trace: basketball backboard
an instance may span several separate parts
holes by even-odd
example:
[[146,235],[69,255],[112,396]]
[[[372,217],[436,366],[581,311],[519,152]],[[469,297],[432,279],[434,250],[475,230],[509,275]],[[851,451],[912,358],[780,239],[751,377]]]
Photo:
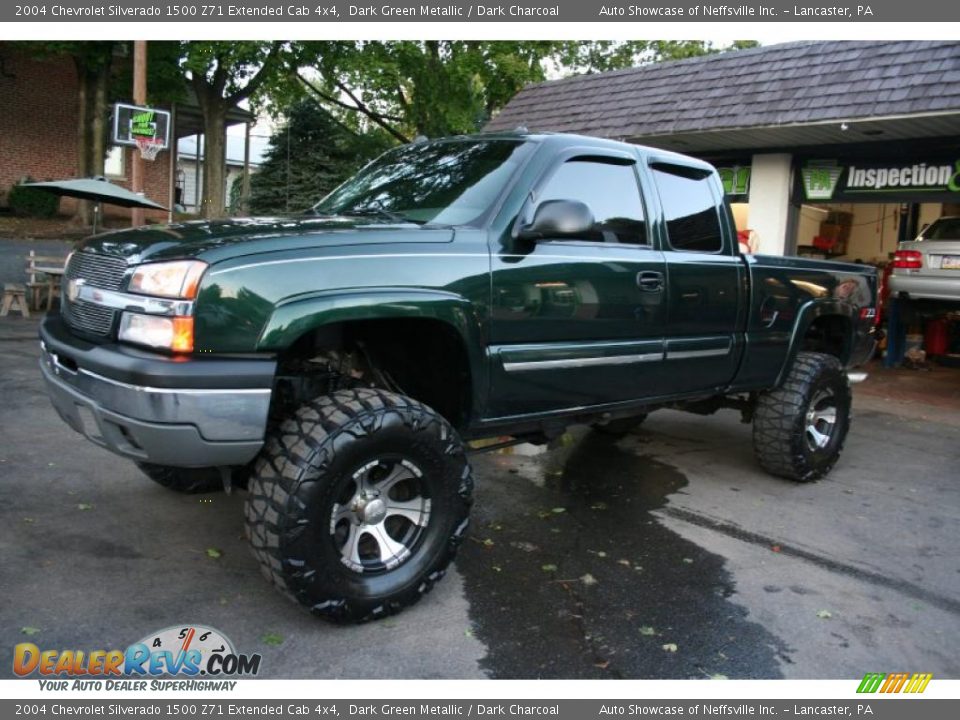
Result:
[[121,103],[115,103],[113,110],[113,125],[112,140],[115,144],[133,146],[137,145],[137,138],[149,138],[162,142],[162,149],[169,147],[170,133],[170,111]]

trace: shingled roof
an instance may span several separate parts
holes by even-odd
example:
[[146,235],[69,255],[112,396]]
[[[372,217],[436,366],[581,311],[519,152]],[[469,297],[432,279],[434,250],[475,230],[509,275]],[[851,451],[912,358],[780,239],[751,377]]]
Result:
[[[893,42],[830,41],[781,44],[547,82],[522,89],[487,126],[486,130],[501,130],[524,126],[533,131],[569,132],[621,139],[639,139],[659,136],[750,129],[919,114],[960,112],[960,42],[897,41]],[[955,134],[960,134],[960,121],[953,119]]]

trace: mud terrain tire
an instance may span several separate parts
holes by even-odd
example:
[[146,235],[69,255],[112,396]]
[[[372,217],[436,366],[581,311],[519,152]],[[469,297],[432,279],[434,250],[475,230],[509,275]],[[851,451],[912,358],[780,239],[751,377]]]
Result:
[[443,577],[466,532],[473,488],[472,473],[460,438],[447,421],[429,407],[407,397],[378,389],[360,388],[337,391],[304,404],[271,435],[256,462],[245,506],[246,534],[265,577],[282,592],[317,615],[336,622],[360,622],[392,615],[420,600]]
[[840,455],[850,424],[851,392],[848,380],[839,360],[834,356],[812,352],[801,352],[797,356],[785,381],[780,387],[762,394],[758,400],[753,423],[753,438],[755,453],[760,465],[771,474],[800,482],[808,482],[822,478],[832,469]]

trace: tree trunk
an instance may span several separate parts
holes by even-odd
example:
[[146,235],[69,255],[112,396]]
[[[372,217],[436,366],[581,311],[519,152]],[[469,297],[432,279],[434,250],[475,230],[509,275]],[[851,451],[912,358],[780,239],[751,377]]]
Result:
[[90,130],[90,174],[100,176],[104,174],[105,164],[106,146],[108,139],[108,128],[107,117],[109,112],[108,95],[108,89],[110,74],[110,66],[108,62],[96,71],[94,92],[92,106],[92,120]]
[[211,66],[212,74],[192,73],[190,79],[202,112],[206,149],[203,165],[203,196],[201,214],[204,218],[211,219],[223,217],[226,213],[226,130],[225,123],[227,111],[236,107],[259,89],[272,71],[275,65],[274,59],[283,43],[274,42],[268,55],[255,75],[248,80],[245,87],[224,96],[230,76],[230,71],[223,56],[216,55]]
[[[92,62],[79,55],[75,56],[74,60],[78,81],[77,99],[78,103],[77,150],[77,176],[81,178],[103,174],[107,140],[108,90],[111,69],[110,54],[112,43],[108,43],[102,58]],[[93,202],[80,200],[77,204],[75,220],[83,226],[92,226],[94,206]]]
[[226,197],[225,193],[226,173],[226,132],[225,123],[226,107],[220,98],[210,98],[203,104],[204,124],[203,181],[203,194],[201,212],[202,218],[213,219],[224,217],[226,213]]
[[[91,105],[90,101],[91,89],[86,65],[79,60],[75,58],[75,64],[78,81],[78,90],[77,94],[78,106],[77,147],[77,177],[86,177],[90,175],[91,140],[90,133],[90,121]],[[84,226],[92,226],[93,214],[93,205],[90,201],[79,200],[74,217],[75,221]]]

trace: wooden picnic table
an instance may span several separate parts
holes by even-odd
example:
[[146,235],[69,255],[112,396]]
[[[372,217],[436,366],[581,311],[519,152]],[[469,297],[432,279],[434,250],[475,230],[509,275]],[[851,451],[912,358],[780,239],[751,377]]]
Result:
[[34,266],[35,271],[41,272],[48,275],[53,276],[61,277],[65,271],[65,267],[61,266],[45,266],[38,265]]
[[47,299],[46,307],[47,311],[51,310],[54,297],[61,295],[61,284],[62,278],[65,272],[65,266],[61,265],[34,265],[33,268],[36,272],[44,274],[48,276]]

